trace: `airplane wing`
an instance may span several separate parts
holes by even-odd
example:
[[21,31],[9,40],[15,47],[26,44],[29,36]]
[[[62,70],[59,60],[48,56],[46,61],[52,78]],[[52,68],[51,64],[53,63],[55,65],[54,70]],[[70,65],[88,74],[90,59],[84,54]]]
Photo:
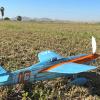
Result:
[[88,71],[91,70],[96,69],[96,67],[94,66],[87,65],[74,63],[68,63],[60,65],[55,68],[49,69],[48,72],[62,73],[67,74],[75,74]]
[[48,51],[43,51],[38,54],[39,61],[41,62],[45,61],[49,61],[56,58],[56,59],[60,59],[63,58],[63,57],[56,53],[52,51],[46,50]]

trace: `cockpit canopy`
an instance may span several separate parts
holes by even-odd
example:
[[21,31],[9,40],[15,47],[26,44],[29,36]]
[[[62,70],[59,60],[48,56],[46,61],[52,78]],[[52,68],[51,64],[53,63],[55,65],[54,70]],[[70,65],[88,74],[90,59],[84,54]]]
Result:
[[63,57],[56,53],[52,51],[46,50],[48,51],[43,51],[38,54],[38,57],[40,62],[49,61],[56,61],[62,58],[63,58]]

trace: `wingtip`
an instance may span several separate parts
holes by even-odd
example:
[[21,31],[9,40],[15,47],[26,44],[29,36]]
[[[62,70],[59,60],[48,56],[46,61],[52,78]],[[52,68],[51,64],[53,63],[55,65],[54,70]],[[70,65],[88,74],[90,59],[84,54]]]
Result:
[[97,70],[97,66],[91,66],[90,72],[91,71],[96,71]]
[[97,68],[96,66],[91,66],[91,70],[93,70]]

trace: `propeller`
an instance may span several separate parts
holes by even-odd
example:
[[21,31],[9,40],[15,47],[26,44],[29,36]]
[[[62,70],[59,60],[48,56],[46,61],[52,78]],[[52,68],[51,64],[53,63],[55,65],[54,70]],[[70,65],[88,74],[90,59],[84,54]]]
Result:
[[92,35],[92,53],[95,54],[96,52],[96,40]]

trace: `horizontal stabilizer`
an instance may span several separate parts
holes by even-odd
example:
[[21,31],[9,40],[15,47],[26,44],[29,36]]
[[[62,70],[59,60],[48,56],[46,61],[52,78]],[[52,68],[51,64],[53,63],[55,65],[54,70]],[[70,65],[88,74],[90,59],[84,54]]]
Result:
[[10,75],[3,75],[5,76],[0,76],[0,82],[4,82],[8,80],[9,76]]
[[60,73],[71,74],[75,74],[88,71],[91,70],[96,69],[96,67],[94,66],[87,65],[74,63],[68,63],[60,65],[55,68],[53,68],[47,71],[50,72]]

